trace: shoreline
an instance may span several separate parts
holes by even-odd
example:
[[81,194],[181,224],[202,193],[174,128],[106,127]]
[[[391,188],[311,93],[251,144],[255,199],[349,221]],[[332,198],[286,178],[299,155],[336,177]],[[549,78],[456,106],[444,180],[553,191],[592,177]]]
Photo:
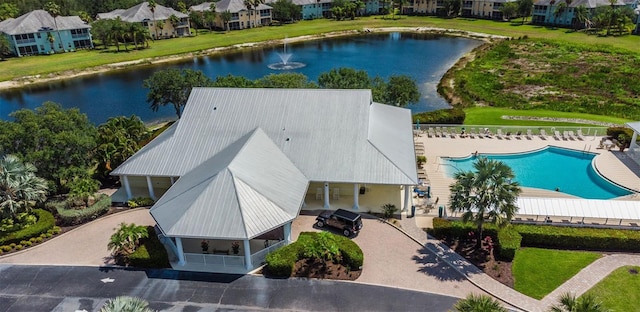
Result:
[[388,27],[384,28],[364,28],[361,30],[353,30],[301,36],[283,39],[244,43],[225,47],[219,47],[182,54],[160,57],[142,59],[109,64],[83,69],[76,71],[72,70],[44,75],[39,75],[20,77],[5,81],[0,81],[0,91],[4,90],[17,89],[32,85],[93,75],[131,68],[136,66],[160,64],[188,59],[200,56],[236,51],[248,48],[260,47],[284,44],[285,41],[289,43],[307,41],[369,33],[409,32],[416,33],[427,33],[439,35],[464,37],[489,42],[495,39],[502,40],[511,38],[505,36],[480,33],[461,30],[431,27]]

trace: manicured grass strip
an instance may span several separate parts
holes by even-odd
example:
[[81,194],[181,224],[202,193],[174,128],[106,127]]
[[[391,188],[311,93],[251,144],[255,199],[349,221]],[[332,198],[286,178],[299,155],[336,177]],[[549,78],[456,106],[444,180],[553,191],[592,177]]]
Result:
[[[640,300],[640,275],[637,273],[640,272],[640,267],[634,266],[625,266],[617,269],[597,284],[586,293],[594,296],[603,303],[604,306],[612,311],[637,311]],[[635,270],[635,273],[630,271]]]
[[[549,122],[521,120],[509,120],[500,118],[503,116],[522,116],[541,117],[564,118],[580,119],[611,123],[622,124],[632,121],[628,119],[581,113],[563,112],[544,110],[517,110],[506,108],[482,107],[475,107],[464,109],[466,116],[464,124],[475,125],[503,125],[526,126],[576,126],[580,124],[561,122]],[[586,127],[596,127],[593,125],[583,125]]]
[[460,18],[452,19],[445,19],[434,17],[402,16],[394,20],[373,16],[338,22],[326,19],[299,22],[282,26],[262,27],[238,31],[203,33],[193,37],[162,40],[151,42],[151,49],[115,53],[115,47],[105,50],[83,51],[45,56],[12,58],[2,63],[2,71],[0,71],[0,81],[33,75],[54,73],[77,70],[108,64],[134,60],[194,52],[248,42],[255,42],[309,35],[348,30],[361,30],[365,28],[394,27],[438,27],[517,37],[543,38],[550,40],[605,46],[640,53],[640,45],[637,45],[637,36],[609,37],[592,36],[579,32],[515,23],[498,22],[489,20]]
[[515,280],[514,288],[518,291],[533,298],[540,299],[561,285],[576,274],[582,269],[600,257],[598,253],[578,251],[567,251],[533,248],[521,248],[516,253],[512,268],[512,272]]

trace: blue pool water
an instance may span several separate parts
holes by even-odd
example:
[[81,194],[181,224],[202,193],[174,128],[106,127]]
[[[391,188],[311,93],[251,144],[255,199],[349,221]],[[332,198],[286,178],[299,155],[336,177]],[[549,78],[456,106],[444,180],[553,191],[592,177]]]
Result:
[[[592,166],[592,161],[596,154],[556,147],[548,147],[533,152],[513,154],[480,154],[479,156],[502,161],[511,167],[517,180],[522,186],[552,190],[558,189],[562,192],[584,198],[591,199],[609,199],[630,194],[631,192],[610,182],[599,175]],[[464,158],[445,158],[447,176],[452,177],[457,170],[468,171],[474,171],[473,164],[477,158],[472,156]]]

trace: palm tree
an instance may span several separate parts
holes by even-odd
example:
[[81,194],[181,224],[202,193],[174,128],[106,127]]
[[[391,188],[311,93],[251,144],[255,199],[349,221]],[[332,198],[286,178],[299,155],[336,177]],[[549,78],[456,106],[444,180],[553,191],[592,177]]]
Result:
[[608,37],[611,33],[611,25],[615,22],[613,21],[617,18],[616,14],[615,5],[617,2],[617,0],[609,0],[610,6],[608,23],[607,28],[607,35]]
[[229,23],[232,17],[232,13],[228,10],[226,10],[220,14],[221,19],[225,26],[225,30],[228,31],[229,31]]
[[119,228],[115,229],[116,231],[110,238],[110,240],[107,246],[109,250],[112,250],[114,255],[127,255],[132,253],[135,249],[138,244],[140,238],[148,238],[148,234],[146,226],[138,226],[133,223],[128,224],[124,223],[125,222],[121,223]]
[[567,8],[567,4],[564,2],[562,2],[558,4],[559,5],[555,8],[554,15],[554,23],[557,23],[557,18],[562,15],[563,15]]
[[204,12],[205,21],[208,25],[209,30],[212,31],[212,28],[215,23],[216,15],[216,5],[213,1],[210,5],[209,10]]
[[5,57],[11,53],[10,46],[10,44],[8,40],[5,36],[0,36],[0,60],[5,60]]
[[113,299],[108,300],[101,309],[100,312],[151,312],[155,311],[148,307],[148,302],[140,298],[134,297],[124,296],[120,296]]
[[197,37],[198,34],[198,28],[202,23],[202,16],[200,12],[192,11],[190,12],[189,13],[189,20],[191,24],[191,28],[195,29],[195,33]]
[[54,23],[58,37],[60,46],[62,46],[63,43],[58,29],[57,22],[57,18],[60,14],[60,6],[53,2],[50,1],[45,4],[44,9],[46,11],[53,16],[54,20]]
[[0,160],[0,211],[4,217],[15,218],[19,212],[28,212],[34,204],[45,201],[48,188],[45,180],[36,176],[36,167],[28,163],[22,163],[16,156],[10,155],[5,155]]
[[589,294],[584,295],[579,298],[577,298],[573,295],[569,293],[564,293],[560,298],[560,305],[553,306],[550,311],[553,312],[607,312],[610,311],[601,305],[603,304],[593,296]]
[[459,300],[454,306],[454,311],[459,312],[507,312],[506,308],[502,307],[500,303],[492,298],[486,295],[478,295],[470,294],[464,299]]
[[168,19],[173,28],[173,32],[176,33],[177,33],[176,29],[177,27],[180,23],[180,19],[174,14],[172,14]]
[[149,9],[152,13],[152,17],[154,25],[154,27],[155,39],[158,39],[157,26],[157,24],[155,18],[155,9],[157,5],[156,1],[154,0],[149,0],[148,3],[148,7]]
[[581,5],[577,7],[576,7],[574,12],[576,19],[577,23],[576,24],[576,29],[578,29],[578,25],[581,25],[586,28],[590,26],[591,22],[589,20],[589,14],[587,9],[585,5]]
[[503,162],[489,159],[481,156],[473,165],[475,170],[466,172],[460,171],[455,174],[455,181],[450,187],[451,194],[450,198],[451,212],[462,212],[462,218],[464,222],[473,221],[477,227],[477,247],[481,247],[483,225],[486,218],[490,222],[501,226],[506,225],[517,211],[516,200],[521,191],[518,182],[514,182],[515,175],[509,166]]

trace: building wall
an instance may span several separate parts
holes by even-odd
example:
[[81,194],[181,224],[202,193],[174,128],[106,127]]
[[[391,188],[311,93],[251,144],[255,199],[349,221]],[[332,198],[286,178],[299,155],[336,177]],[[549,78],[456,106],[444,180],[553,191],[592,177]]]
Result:
[[[141,22],[143,26],[147,27],[151,36],[153,39],[161,39],[172,38],[177,37],[190,36],[190,29],[189,22],[188,18],[182,18],[178,24],[174,28],[174,25],[166,19],[164,20],[156,20],[155,23],[161,22],[163,27],[159,28],[154,27],[154,20],[149,20]],[[156,29],[157,31],[157,38],[156,37]]]
[[[229,23],[229,30],[237,30],[249,28],[253,27],[268,26],[272,21],[272,9],[266,10],[252,10],[251,12],[244,10],[236,13],[232,13],[232,17]],[[226,29],[226,26],[221,17],[220,13],[216,13],[215,27],[219,29]]]
[[[80,49],[93,48],[92,39],[88,28],[83,29],[63,30],[58,31],[52,30],[27,34],[11,35],[2,34],[9,40],[10,48],[16,56],[21,56],[39,54],[47,54],[74,51]],[[48,40],[49,34],[54,38],[53,44]]]
[[[362,184],[358,186],[365,188],[364,194],[358,193],[359,208],[356,211],[381,213],[383,205],[389,203],[395,205],[400,210],[403,206],[403,200],[401,187],[397,185]],[[330,194],[329,199],[330,205],[330,209],[334,210],[340,208],[349,210],[353,210],[354,196],[354,183],[329,183]],[[323,192],[324,182],[310,182],[305,199],[305,203],[304,210],[314,210],[323,209],[324,200],[324,196],[316,196],[318,191]],[[335,189],[339,189],[339,199],[334,199]]]

